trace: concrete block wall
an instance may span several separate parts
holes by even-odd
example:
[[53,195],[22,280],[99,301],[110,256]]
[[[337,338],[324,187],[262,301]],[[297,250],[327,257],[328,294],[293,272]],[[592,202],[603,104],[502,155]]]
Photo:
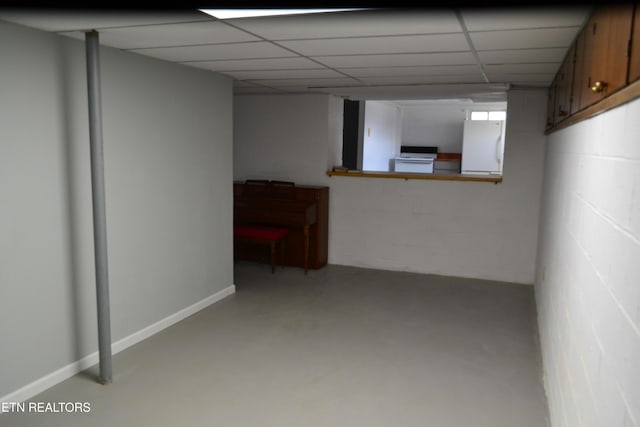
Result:
[[555,427],[598,426],[640,427],[640,119],[640,99],[630,103],[550,135],[546,152],[545,174],[536,275],[536,294],[546,390],[549,403],[551,425]]

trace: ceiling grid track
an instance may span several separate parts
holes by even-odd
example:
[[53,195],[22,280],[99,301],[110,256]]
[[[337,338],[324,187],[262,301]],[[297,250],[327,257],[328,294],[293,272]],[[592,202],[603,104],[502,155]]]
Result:
[[456,9],[455,13],[463,32],[464,36],[466,39],[469,46],[471,52],[476,60],[477,64],[481,71],[483,77],[486,83],[491,83],[487,75],[481,60],[471,38],[467,27],[464,21],[461,10]]
[[280,48],[292,53],[298,57],[302,57],[319,65],[324,69],[330,70],[340,74],[345,77],[350,78],[354,80],[360,84],[365,84],[361,80],[326,65],[312,58],[280,44],[275,40],[271,40],[267,39],[260,35],[256,34],[237,26],[225,21],[219,21],[226,25],[238,30],[242,31],[265,42],[268,42]]

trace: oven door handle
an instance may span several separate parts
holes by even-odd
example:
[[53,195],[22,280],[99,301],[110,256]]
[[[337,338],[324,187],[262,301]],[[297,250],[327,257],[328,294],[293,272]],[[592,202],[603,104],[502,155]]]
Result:
[[433,159],[396,159],[396,162],[407,163],[427,164],[433,163]]

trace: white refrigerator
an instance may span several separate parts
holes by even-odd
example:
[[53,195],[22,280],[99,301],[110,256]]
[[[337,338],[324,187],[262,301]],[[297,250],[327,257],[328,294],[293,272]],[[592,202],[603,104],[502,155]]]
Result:
[[463,142],[461,164],[461,174],[492,174],[501,175],[502,171],[504,144],[504,121],[492,120],[465,120],[464,125]]

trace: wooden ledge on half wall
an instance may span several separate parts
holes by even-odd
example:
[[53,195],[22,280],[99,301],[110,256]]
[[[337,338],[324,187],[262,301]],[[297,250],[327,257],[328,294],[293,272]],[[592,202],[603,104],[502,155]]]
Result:
[[373,171],[351,170],[344,168],[337,167],[332,170],[327,171],[326,174],[331,177],[335,176],[367,178],[385,178],[411,180],[432,180],[463,181],[488,182],[496,184],[502,182],[502,176],[492,175],[478,175],[462,174],[454,172],[444,171],[437,171],[433,173],[419,173],[397,172]]

